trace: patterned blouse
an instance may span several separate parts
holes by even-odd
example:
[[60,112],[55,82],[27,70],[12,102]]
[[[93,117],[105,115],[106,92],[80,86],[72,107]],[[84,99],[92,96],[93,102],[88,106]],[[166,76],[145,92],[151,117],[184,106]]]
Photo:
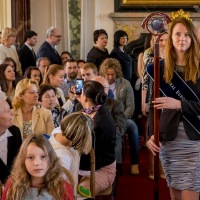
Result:
[[32,120],[28,120],[30,121],[23,121],[23,136],[24,140],[29,134],[32,134]]

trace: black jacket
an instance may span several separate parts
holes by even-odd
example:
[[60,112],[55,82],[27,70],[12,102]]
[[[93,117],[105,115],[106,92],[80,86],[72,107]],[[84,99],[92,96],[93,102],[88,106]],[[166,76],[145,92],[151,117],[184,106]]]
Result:
[[24,75],[25,70],[29,67],[32,66],[36,66],[36,57],[35,52],[33,55],[33,53],[30,49],[26,44],[23,44],[21,48],[19,49],[18,54],[21,65],[22,71]]
[[13,135],[12,137],[8,137],[8,142],[7,147],[8,151],[7,156],[7,167],[1,159],[0,160],[0,179],[3,184],[7,181],[6,180],[10,174],[10,173],[12,166],[14,160],[17,155],[19,150],[22,143],[21,133],[18,127],[13,125],[14,126],[9,127],[8,129],[11,133]]
[[[93,147],[95,151],[95,169],[97,170],[108,165],[112,164],[115,160],[115,154],[116,134],[116,130],[114,121],[111,115],[107,109],[103,106],[102,105],[95,115],[93,119],[94,120],[93,141]],[[80,165],[80,169],[83,170],[90,170],[90,155],[83,155],[81,156]]]

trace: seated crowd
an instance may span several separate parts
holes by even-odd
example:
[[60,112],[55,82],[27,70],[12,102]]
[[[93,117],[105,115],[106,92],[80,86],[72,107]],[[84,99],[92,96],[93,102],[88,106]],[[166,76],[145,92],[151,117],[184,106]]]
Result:
[[[133,119],[135,105],[134,92],[129,80],[124,78],[123,67],[116,58],[111,58],[106,48],[108,36],[105,30],[101,29],[94,32],[94,46],[88,54],[87,60],[75,60],[68,51],[63,51],[60,56],[55,47],[60,41],[62,37],[59,29],[51,26],[47,31],[46,39],[36,54],[33,49],[37,41],[37,33],[29,30],[25,35],[25,42],[19,50],[15,49],[17,30],[10,28],[2,29],[2,41],[0,45],[0,169],[0,183],[3,187],[2,200],[27,199],[41,199],[39,198],[69,200],[78,199],[78,196],[91,197],[91,161],[90,152],[94,150],[95,160],[95,180],[94,194],[98,195],[110,187],[115,189],[116,174],[121,170],[124,134],[128,134],[130,149],[130,171],[132,175],[139,175],[139,134],[137,126]],[[80,91],[76,92],[78,79],[83,80],[83,85]],[[126,33],[122,31],[122,36],[127,37]],[[120,40],[118,45],[125,46],[125,44],[121,45]]]

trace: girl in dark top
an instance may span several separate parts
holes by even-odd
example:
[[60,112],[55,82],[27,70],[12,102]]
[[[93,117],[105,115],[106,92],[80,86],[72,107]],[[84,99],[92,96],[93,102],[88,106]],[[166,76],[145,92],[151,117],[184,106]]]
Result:
[[[199,125],[200,101],[200,73],[199,46],[195,28],[189,18],[186,18],[182,15],[175,18],[170,24],[166,46],[165,59],[160,63],[161,75],[160,73],[161,90],[164,94],[163,97],[156,98],[153,102],[155,108],[161,110],[160,123],[160,140],[162,145],[159,148],[154,142],[154,135],[150,139],[147,143],[147,145],[154,155],[159,151],[159,155],[165,172],[167,182],[170,189],[171,200],[182,200],[184,199],[199,200],[200,184],[200,129]],[[149,65],[146,69],[152,78],[153,65]]]

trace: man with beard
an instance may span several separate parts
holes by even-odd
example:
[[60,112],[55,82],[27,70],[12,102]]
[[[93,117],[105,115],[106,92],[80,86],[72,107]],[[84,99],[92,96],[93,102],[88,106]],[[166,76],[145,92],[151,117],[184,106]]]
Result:
[[76,85],[76,79],[78,72],[78,68],[76,60],[72,59],[70,59],[66,61],[65,69],[65,73],[66,77],[62,86],[61,87],[61,88],[63,91],[65,97],[68,98],[69,96],[68,91],[70,87]]

